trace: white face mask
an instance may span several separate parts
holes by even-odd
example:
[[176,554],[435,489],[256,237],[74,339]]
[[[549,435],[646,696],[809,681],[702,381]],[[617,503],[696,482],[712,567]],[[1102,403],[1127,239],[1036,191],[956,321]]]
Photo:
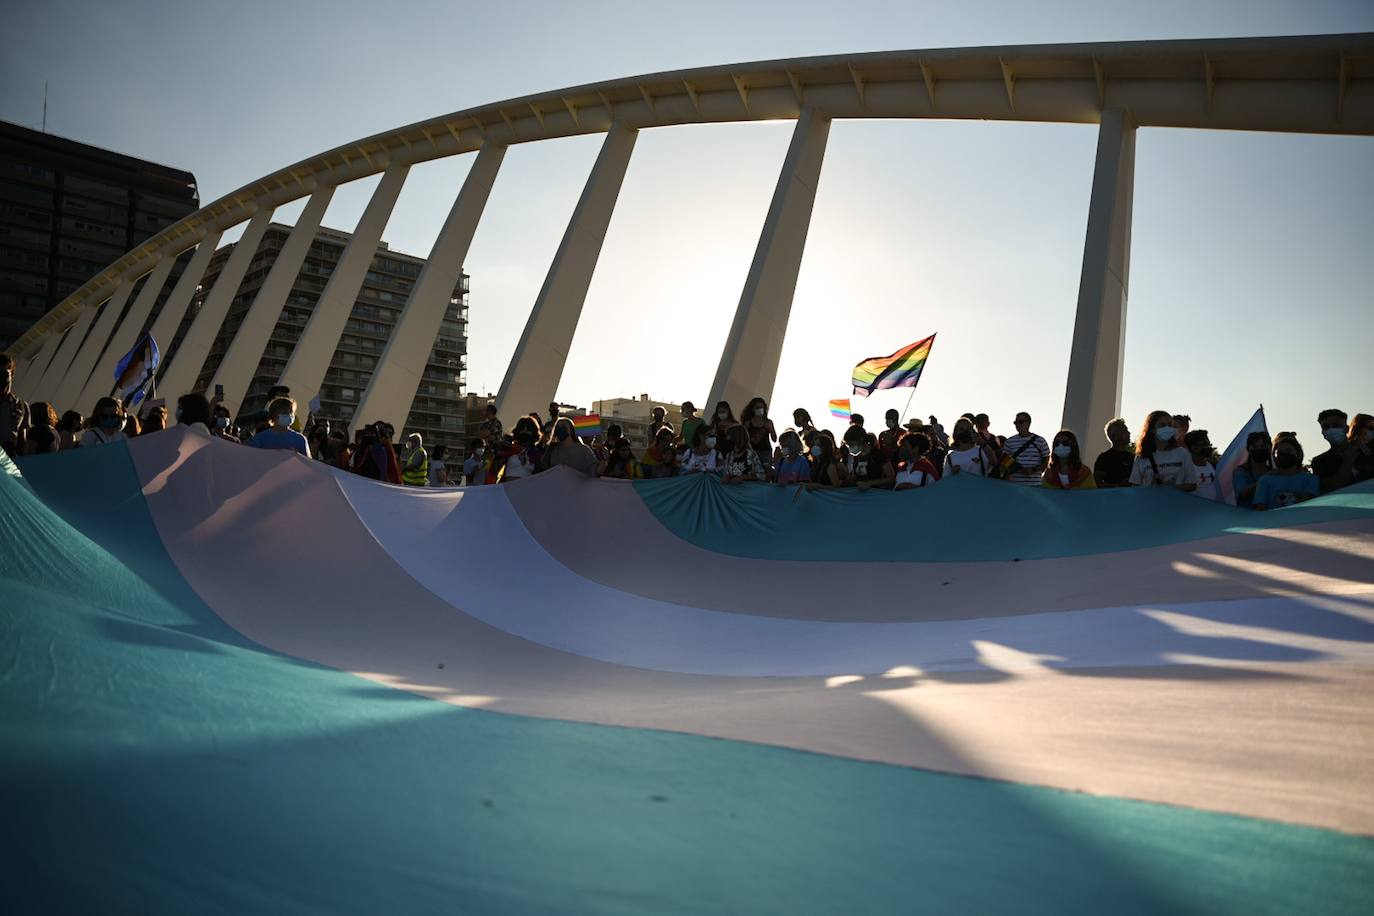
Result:
[[889,419],[886,421],[888,429],[896,429],[898,425],[898,421],[895,419]]
[[719,420],[727,420],[729,416],[728,412],[724,411],[718,411],[717,415]]
[[215,420],[216,427],[220,429],[226,429],[229,425],[229,419],[226,417],[217,417]]
[[474,456],[480,458],[484,453],[484,448],[478,447],[473,450]]
[[709,448],[715,448],[717,445],[717,438],[713,436],[705,437],[705,445]]
[[294,420],[294,414],[288,414],[281,414],[276,417],[279,424],[283,427],[290,427]]
[[1338,445],[1346,441],[1347,437],[1345,429],[1340,427],[1333,427],[1323,430],[1323,435],[1326,440],[1333,445]]
[[1054,447],[1054,453],[1057,457],[1066,458],[1070,456],[1072,452],[1071,446],[1062,444]]
[[1157,438],[1161,443],[1166,442],[1174,438],[1174,428],[1171,426],[1158,426],[1155,433]]
[[812,456],[817,457],[821,457],[823,452],[822,447],[818,445],[816,445],[811,448],[811,452]]

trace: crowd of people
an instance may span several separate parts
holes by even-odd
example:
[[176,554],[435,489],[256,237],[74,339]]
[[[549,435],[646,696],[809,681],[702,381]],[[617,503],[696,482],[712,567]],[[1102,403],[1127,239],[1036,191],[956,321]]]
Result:
[[[198,393],[178,398],[174,421],[218,438],[258,448],[287,449],[373,479],[409,486],[488,485],[520,479],[563,464],[591,477],[649,479],[698,474],[714,475],[726,484],[769,484],[798,487],[903,490],[933,485],[948,477],[966,474],[1058,490],[1142,486],[1170,487],[1216,501],[1222,493],[1217,470],[1218,454],[1206,429],[1193,429],[1189,416],[1154,410],[1146,417],[1134,442],[1125,419],[1112,419],[1103,430],[1109,445],[1088,464],[1075,431],[1062,429],[1049,440],[1033,431],[1029,413],[1016,413],[1010,436],[994,434],[988,414],[963,414],[948,433],[936,417],[901,421],[897,410],[887,410],[881,431],[871,433],[858,413],[840,435],[817,427],[805,408],[792,411],[793,425],[779,432],[763,398],[753,398],[739,415],[723,400],[704,418],[690,401],[681,404],[681,421],[677,428],[655,407],[647,447],[637,451],[618,424],[612,422],[586,441],[555,403],[544,418],[532,411],[506,430],[494,405],[489,406],[461,466],[448,464],[443,444],[427,450],[419,433],[412,432],[398,445],[393,425],[382,421],[361,425],[352,437],[321,419],[299,432],[296,403],[285,388],[273,388],[267,410],[251,430],[235,426],[229,408]],[[1295,432],[1250,434],[1244,463],[1230,472],[1236,505],[1264,510],[1286,506],[1374,477],[1374,416],[1331,408],[1316,417],[1328,447],[1307,465]],[[109,443],[164,429],[169,422],[165,406],[151,408],[140,420],[112,397],[100,398],[87,418],[71,410],[59,417],[50,403],[27,404],[11,392],[13,361],[0,353],[0,445],[13,457]]]

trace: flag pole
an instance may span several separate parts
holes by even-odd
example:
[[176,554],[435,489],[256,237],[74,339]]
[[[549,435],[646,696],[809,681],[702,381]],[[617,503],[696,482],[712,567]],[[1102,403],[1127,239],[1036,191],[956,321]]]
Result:
[[903,410],[902,416],[899,422],[904,425],[906,418],[906,414],[909,410],[911,402],[914,397],[916,386],[913,385],[906,405]]

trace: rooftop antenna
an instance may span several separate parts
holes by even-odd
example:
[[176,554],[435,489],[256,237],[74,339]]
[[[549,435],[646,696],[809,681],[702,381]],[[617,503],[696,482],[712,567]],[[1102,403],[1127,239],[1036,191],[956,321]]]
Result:
[[44,87],[43,113],[42,118],[42,132],[46,134],[46,122],[48,103],[48,81],[45,80]]

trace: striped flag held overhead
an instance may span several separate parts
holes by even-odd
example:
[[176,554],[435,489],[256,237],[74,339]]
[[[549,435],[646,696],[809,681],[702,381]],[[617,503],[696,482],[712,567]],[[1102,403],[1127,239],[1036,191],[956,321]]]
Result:
[[851,416],[851,403],[849,398],[842,399],[833,399],[829,401],[829,409],[832,415],[839,418],[848,420]]
[[853,394],[867,396],[876,390],[916,386],[927,358],[932,348],[935,334],[902,348],[889,356],[868,358],[857,365],[852,374]]

